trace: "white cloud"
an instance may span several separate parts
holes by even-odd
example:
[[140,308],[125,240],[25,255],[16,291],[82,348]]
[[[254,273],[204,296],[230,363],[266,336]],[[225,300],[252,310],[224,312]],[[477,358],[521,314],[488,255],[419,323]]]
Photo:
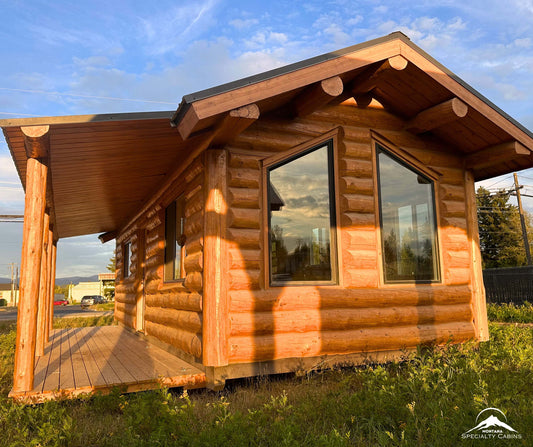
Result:
[[229,24],[237,29],[242,31],[243,30],[251,27],[258,24],[260,22],[256,19],[234,19],[229,22]]

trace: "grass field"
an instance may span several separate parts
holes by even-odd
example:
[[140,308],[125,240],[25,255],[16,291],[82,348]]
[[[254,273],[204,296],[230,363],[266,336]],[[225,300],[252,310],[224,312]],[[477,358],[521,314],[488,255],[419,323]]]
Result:
[[[177,390],[164,390],[126,395],[115,394],[72,401],[52,402],[36,406],[15,405],[6,397],[12,383],[15,332],[13,326],[0,327],[0,445],[13,446],[258,446],[391,446],[533,445],[533,327],[490,323],[491,341],[479,345],[471,344],[419,350],[404,361],[385,365],[369,365],[238,381],[231,383],[220,393],[202,390],[182,394]],[[508,423],[522,435],[522,440],[502,440],[499,444],[481,440],[460,440],[461,434],[474,426],[477,414],[486,407],[496,407],[506,414]],[[513,317],[517,323],[530,321],[533,311],[530,306]],[[69,319],[69,324],[88,324],[82,319]],[[500,311],[489,306],[490,315],[494,318]],[[90,324],[109,324],[109,319],[104,319]]]

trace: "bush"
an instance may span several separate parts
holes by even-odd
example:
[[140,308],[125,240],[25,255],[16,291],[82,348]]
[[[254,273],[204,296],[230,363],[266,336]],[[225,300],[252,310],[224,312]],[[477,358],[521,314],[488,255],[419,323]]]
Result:
[[533,323],[533,304],[526,301],[523,305],[507,304],[488,304],[487,309],[488,317],[489,321],[516,323]]

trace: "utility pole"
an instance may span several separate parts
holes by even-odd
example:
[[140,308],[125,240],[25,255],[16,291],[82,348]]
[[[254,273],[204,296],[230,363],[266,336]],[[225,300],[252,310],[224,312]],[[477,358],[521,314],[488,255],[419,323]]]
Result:
[[526,225],[523,211],[521,198],[520,191],[520,187],[518,182],[518,178],[516,173],[514,173],[515,192],[516,192],[517,199],[520,218],[522,233],[524,244],[527,261],[527,265],[532,265],[530,249],[528,238]]

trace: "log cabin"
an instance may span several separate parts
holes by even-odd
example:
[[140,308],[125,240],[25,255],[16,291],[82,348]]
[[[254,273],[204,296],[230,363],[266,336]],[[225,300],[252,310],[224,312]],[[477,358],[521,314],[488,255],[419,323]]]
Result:
[[119,324],[199,369],[205,377],[202,385],[220,389],[227,379],[288,371],[336,362],[386,361],[420,345],[489,339],[476,214],[475,181],[533,167],[533,134],[432,58],[399,32],[384,37],[183,97],[176,111],[2,120],[1,125],[26,193],[20,305],[13,394],[33,390],[35,359],[44,352],[51,330],[50,294],[58,239],[99,232],[102,242],[116,240],[116,276],[115,317]]

